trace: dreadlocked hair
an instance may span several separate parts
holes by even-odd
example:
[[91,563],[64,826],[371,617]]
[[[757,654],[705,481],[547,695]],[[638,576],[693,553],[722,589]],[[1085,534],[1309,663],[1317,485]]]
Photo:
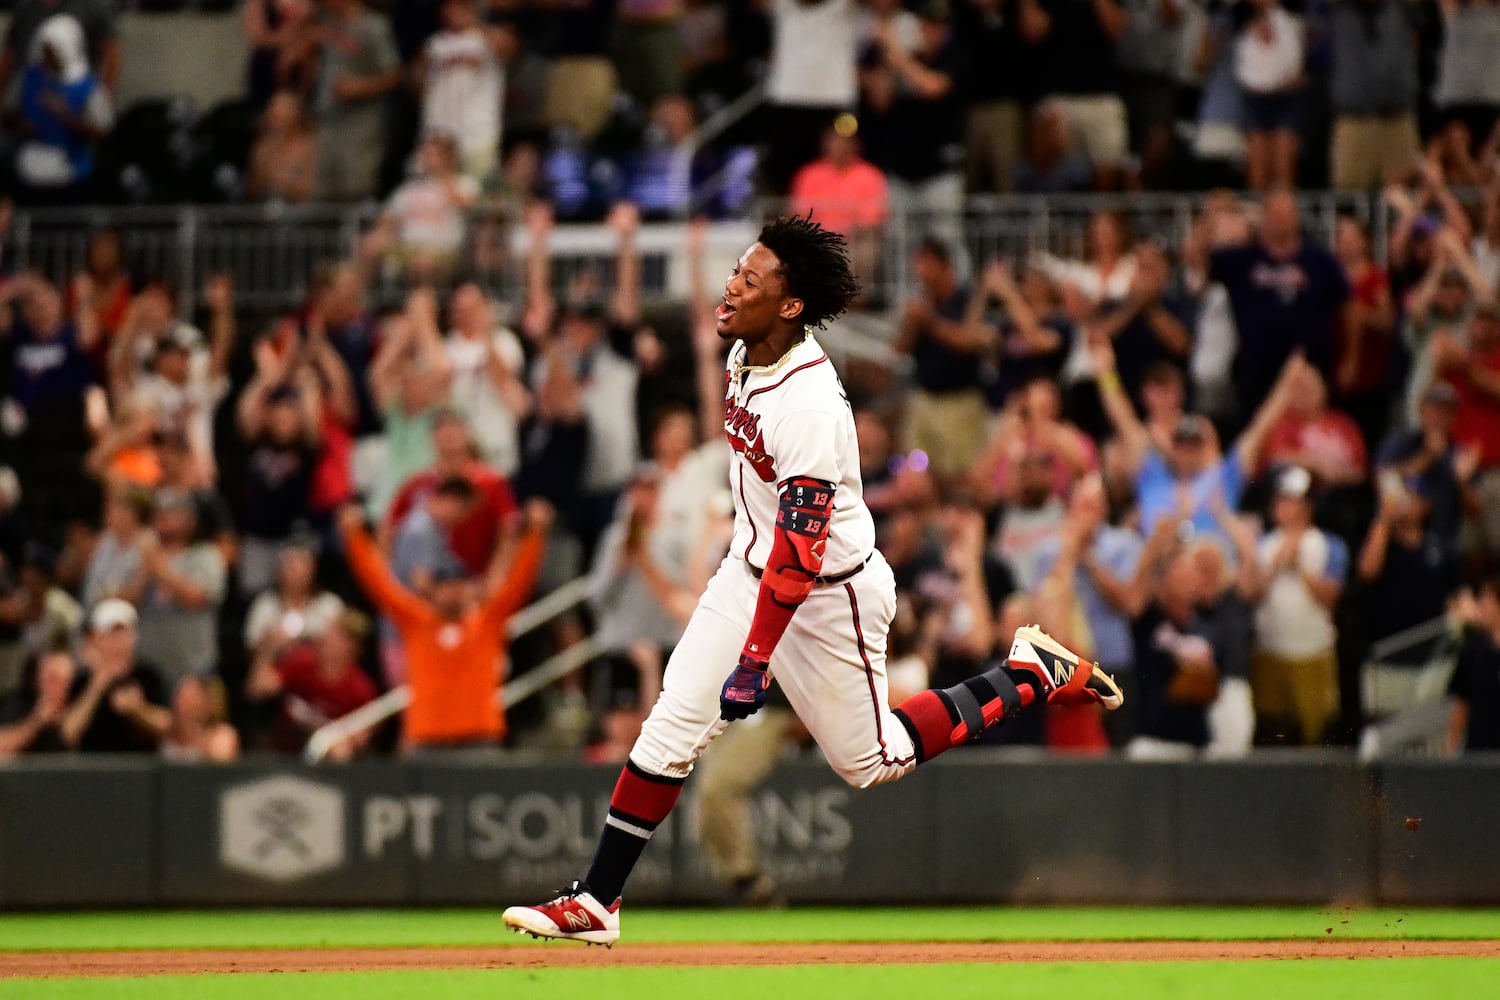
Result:
[[759,235],[758,242],[777,256],[788,294],[803,301],[802,324],[821,329],[830,320],[843,313],[860,292],[860,287],[851,270],[847,243],[842,235],[824,228],[808,217],[778,217],[766,223]]

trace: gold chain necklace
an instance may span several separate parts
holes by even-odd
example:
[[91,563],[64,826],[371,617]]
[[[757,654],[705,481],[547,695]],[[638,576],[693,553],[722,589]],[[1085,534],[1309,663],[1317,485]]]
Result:
[[[737,360],[731,360],[730,364],[732,377],[737,381],[749,374],[772,374],[785,365],[795,351],[807,341],[807,332],[804,328],[801,338],[790,346],[784,354],[775,362],[765,365],[747,365]],[[748,346],[742,345],[741,358],[748,352]]]

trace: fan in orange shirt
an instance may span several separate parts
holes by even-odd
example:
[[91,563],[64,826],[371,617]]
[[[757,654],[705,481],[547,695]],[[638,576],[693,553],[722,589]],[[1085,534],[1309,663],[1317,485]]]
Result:
[[534,499],[527,504],[527,532],[507,570],[504,557],[494,558],[482,579],[452,574],[434,581],[428,598],[419,596],[398,583],[366,527],[362,510],[352,505],[341,510],[339,523],[353,575],[378,608],[395,623],[405,647],[412,698],[403,720],[403,742],[405,746],[446,747],[496,744],[505,734],[505,720],[495,695],[503,671],[506,620],[526,602],[538,573],[553,515],[550,506]]

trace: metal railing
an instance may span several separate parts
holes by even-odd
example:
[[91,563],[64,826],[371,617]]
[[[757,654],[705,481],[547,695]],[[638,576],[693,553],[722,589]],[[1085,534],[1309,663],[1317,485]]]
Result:
[[[184,314],[190,310],[205,276],[222,270],[234,275],[240,305],[254,311],[287,311],[301,306],[318,271],[325,265],[350,258],[381,208],[370,202],[362,205],[166,206],[17,210],[8,253],[19,268],[38,268],[57,281],[81,269],[91,232],[104,225],[121,230],[128,265],[134,273],[165,279],[175,287]],[[1134,236],[1180,246],[1204,205],[1207,194],[1150,193],[971,196],[952,212],[910,211],[896,198],[884,223],[855,247],[857,272],[877,305],[894,306],[912,292],[910,255],[920,237],[931,232],[956,238],[961,260],[971,269],[996,256],[1022,261],[1042,252],[1072,259],[1085,256],[1091,217],[1099,211],[1120,212]],[[500,299],[515,302],[524,286],[523,264],[531,236],[498,208],[471,212],[465,242],[452,275],[475,279]],[[617,237],[597,223],[558,225],[549,238],[555,293],[564,298],[584,271],[597,295],[613,284]],[[644,225],[637,238],[642,274],[642,300],[649,308],[681,303],[686,296],[690,268],[703,262],[687,260],[685,228],[680,221]],[[1313,240],[1331,242],[1338,217],[1352,216],[1369,226],[1375,257],[1384,264],[1393,219],[1377,193],[1324,191],[1299,194],[1306,231]],[[713,223],[706,256],[726,268],[759,228],[754,218]],[[404,298],[410,281],[390,262],[375,267],[370,296],[377,305],[392,305]],[[789,208],[785,201],[757,201],[755,218]],[[1479,192],[1454,191],[1459,200],[1471,204]]]
[[1455,623],[1444,614],[1402,630],[1370,644],[1365,670],[1382,663],[1399,660],[1402,655],[1421,650],[1427,660],[1425,664],[1399,668],[1431,675],[1404,697],[1415,699],[1406,708],[1371,723],[1362,730],[1358,750],[1359,760],[1369,761],[1395,756],[1443,756],[1447,751],[1448,728],[1452,713],[1453,699],[1440,692],[1446,691],[1447,679],[1456,663]]
[[1381,661],[1389,660],[1404,652],[1420,649],[1433,641],[1453,634],[1454,626],[1446,616],[1438,616],[1395,633],[1371,644],[1368,653],[1368,660]]
[[[304,759],[314,764],[324,761],[332,748],[349,738],[369,731],[407,708],[412,698],[410,685],[402,685],[386,692],[371,702],[317,729],[310,737],[304,751]],[[546,687],[582,667],[602,651],[591,637],[563,650],[508,682],[496,692],[496,700],[503,706],[513,706],[534,696]],[[507,625],[507,638],[512,642],[544,625],[587,600],[590,595],[589,579],[585,576],[568,582],[512,616]]]
[[[301,305],[319,268],[350,257],[380,208],[368,202],[362,205],[140,206],[18,210],[8,242],[13,261],[20,268],[37,268],[58,281],[82,268],[91,232],[106,225],[122,232],[128,266],[135,272],[172,283],[185,310],[190,308],[206,275],[223,270],[233,274],[242,307],[280,311]],[[978,196],[968,198],[959,213],[911,212],[894,203],[862,280],[881,291],[885,302],[899,301],[906,288],[909,254],[919,236],[932,230],[962,233],[964,256],[978,262],[998,255],[1019,258],[1044,251],[1067,257],[1083,255],[1091,215],[1101,209],[1121,212],[1137,236],[1176,242],[1186,235],[1206,196],[1197,194],[1139,193],[1130,195]],[[476,278],[502,298],[515,298],[523,287],[521,266],[529,236],[497,209],[480,209],[471,214],[457,273]],[[643,259],[643,298],[648,302],[681,301],[685,287],[685,238],[680,222],[644,226],[638,241]],[[594,270],[606,287],[612,276],[615,237],[600,225],[560,225],[551,236],[551,252],[559,292],[582,269]],[[1315,239],[1330,239],[1337,216],[1351,214],[1371,225],[1377,256],[1384,253],[1389,219],[1376,194],[1316,192],[1300,195],[1308,230]],[[372,294],[380,303],[403,295],[407,283],[399,273],[378,268]],[[711,232],[723,240],[743,240],[756,229],[752,220],[716,223]],[[761,215],[785,206],[765,200],[758,205]]]

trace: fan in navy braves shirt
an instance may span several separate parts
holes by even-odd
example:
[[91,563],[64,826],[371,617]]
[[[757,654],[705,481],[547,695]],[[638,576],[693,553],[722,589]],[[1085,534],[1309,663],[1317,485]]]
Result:
[[5,315],[0,315],[0,328],[10,333],[14,345],[12,357],[12,394],[25,409],[47,401],[78,398],[94,379],[86,352],[91,345],[81,343],[78,328],[64,319],[61,298],[56,288],[39,276],[26,275],[14,280],[0,292],[0,314],[6,304],[19,300],[20,305],[13,323],[6,323]]
[[1351,290],[1342,268],[1331,252],[1303,238],[1297,200],[1289,192],[1277,192],[1264,197],[1258,241],[1217,251],[1211,257],[1210,280],[1226,287],[1239,337],[1239,350],[1234,365],[1235,386],[1243,409],[1248,412],[1268,395],[1284,363],[1299,348],[1328,381],[1333,377],[1335,334]]

